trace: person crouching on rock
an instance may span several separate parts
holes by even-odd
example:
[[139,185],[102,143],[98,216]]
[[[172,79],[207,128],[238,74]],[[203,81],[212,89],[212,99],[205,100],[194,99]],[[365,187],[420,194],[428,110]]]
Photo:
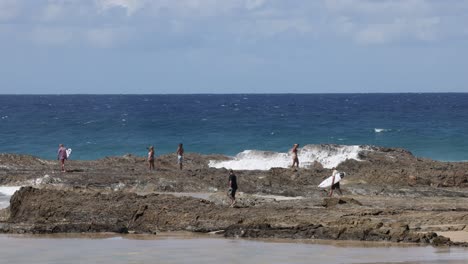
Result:
[[155,147],[151,146],[147,149],[149,149],[148,156],[148,167],[150,171],[154,170],[154,148]]
[[57,160],[59,160],[61,165],[61,171],[64,172],[65,172],[65,161],[67,158],[67,154],[66,149],[63,144],[60,144],[59,147],[57,154]]
[[342,174],[341,179],[344,177],[344,173],[341,173],[337,171],[335,167],[333,167],[332,170],[333,170],[332,175],[333,176],[332,180],[332,184],[330,188],[329,197],[332,197],[334,189],[338,191],[341,196],[342,194],[342,192],[340,188],[340,182],[336,182],[335,184],[335,177]]
[[235,196],[237,188],[238,188],[237,183],[237,178],[232,169],[229,172],[229,182],[228,197],[230,198],[231,202],[230,207],[234,207],[235,203],[236,205],[236,200]]

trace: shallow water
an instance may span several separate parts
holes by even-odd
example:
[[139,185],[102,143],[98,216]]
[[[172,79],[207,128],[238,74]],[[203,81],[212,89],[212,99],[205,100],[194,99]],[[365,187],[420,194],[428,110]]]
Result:
[[406,247],[389,246],[389,244],[353,243],[320,244],[310,243],[296,243],[281,241],[258,241],[238,239],[226,239],[215,236],[186,234],[187,233],[172,233],[155,236],[143,235],[114,236],[110,235],[83,236],[58,235],[36,236],[0,235],[0,263],[72,263],[179,263],[275,263],[325,263],[329,264],[338,263],[436,263],[465,264],[468,257],[468,249],[458,248]]

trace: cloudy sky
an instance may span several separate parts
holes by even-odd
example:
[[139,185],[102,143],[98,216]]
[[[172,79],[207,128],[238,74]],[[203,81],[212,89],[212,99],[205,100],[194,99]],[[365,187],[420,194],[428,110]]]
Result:
[[50,0],[0,0],[0,94],[31,93],[246,93],[279,93],[296,92],[300,93],[347,92],[468,92],[468,0]]

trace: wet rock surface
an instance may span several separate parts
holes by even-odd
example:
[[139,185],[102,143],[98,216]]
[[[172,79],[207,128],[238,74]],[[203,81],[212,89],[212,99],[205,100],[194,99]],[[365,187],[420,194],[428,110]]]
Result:
[[[12,197],[9,208],[0,210],[0,231],[12,233],[105,232],[118,232],[153,233],[183,230],[198,232],[217,232],[229,237],[355,240],[405,242],[439,245],[465,245],[437,235],[438,231],[468,232],[468,162],[449,163],[417,158],[405,150],[373,147],[360,153],[360,161],[348,160],[338,165],[338,170],[348,172],[342,183],[343,196],[328,198],[326,191],[315,187],[332,172],[316,163],[309,168],[294,169],[275,168],[265,171],[236,171],[239,183],[238,203],[235,208],[229,208],[226,194],[228,170],[209,168],[209,160],[225,160],[230,158],[220,155],[202,155],[190,153],[186,155],[184,171],[178,169],[175,155],[159,156],[156,161],[156,171],[148,172],[144,158],[128,155],[91,161],[67,161],[67,173],[61,173],[57,162],[24,155],[0,154],[0,185],[26,185]],[[194,197],[190,193],[203,194],[204,199]],[[168,192],[181,193],[185,195],[173,195]]]

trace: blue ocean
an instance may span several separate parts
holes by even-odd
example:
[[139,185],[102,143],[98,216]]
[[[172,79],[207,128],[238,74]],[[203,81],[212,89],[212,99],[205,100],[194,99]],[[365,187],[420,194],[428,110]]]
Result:
[[418,156],[447,161],[457,161],[468,160],[468,93],[424,94],[251,94],[151,95],[0,95],[0,152],[27,154],[49,159],[55,159],[58,144],[62,143],[73,149],[73,159],[93,159],[128,154],[145,156],[149,145],[155,145],[157,155],[175,152],[179,143],[184,143],[186,152],[195,152],[207,154],[215,153],[234,155],[245,150],[258,150],[287,152],[295,142],[302,145],[329,143],[344,145],[373,145],[405,148]]

